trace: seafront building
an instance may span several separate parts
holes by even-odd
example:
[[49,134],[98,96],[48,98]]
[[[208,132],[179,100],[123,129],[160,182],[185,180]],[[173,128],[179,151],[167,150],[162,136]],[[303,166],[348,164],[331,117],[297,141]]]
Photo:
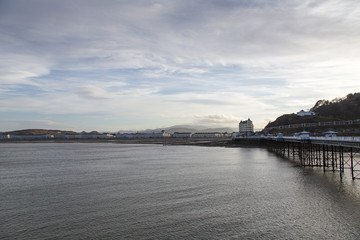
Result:
[[146,133],[138,133],[140,132],[134,133],[120,133],[116,134],[116,138],[123,139],[136,139],[153,138],[162,138],[171,137],[171,134],[166,132],[164,130],[160,132]]
[[44,140],[53,139],[54,137],[54,136],[50,134],[34,135],[12,135],[8,134],[8,137],[5,139],[12,140]]
[[248,120],[242,121],[240,121],[239,126],[239,133],[242,135],[252,135],[254,132],[254,126],[251,120],[250,119],[249,117]]
[[6,140],[10,139],[10,134],[3,134],[5,135],[0,135],[0,139],[2,140]]
[[190,132],[174,132],[172,136],[174,138],[190,138],[192,137],[192,133]]
[[191,136],[194,138],[220,138],[224,136],[223,133],[215,132],[205,132],[201,133],[196,133]]

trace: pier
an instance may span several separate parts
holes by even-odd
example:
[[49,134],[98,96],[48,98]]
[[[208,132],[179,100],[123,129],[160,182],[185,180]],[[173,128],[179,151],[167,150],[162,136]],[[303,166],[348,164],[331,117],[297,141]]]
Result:
[[325,172],[330,171],[339,173],[340,180],[344,177],[344,174],[350,173],[350,175],[353,180],[360,179],[360,137],[308,137],[304,138],[298,137],[246,137],[244,138],[234,138],[233,142],[241,144],[252,145],[256,145],[265,147],[270,151],[280,155],[286,158],[297,162],[304,167],[316,167],[321,168]]

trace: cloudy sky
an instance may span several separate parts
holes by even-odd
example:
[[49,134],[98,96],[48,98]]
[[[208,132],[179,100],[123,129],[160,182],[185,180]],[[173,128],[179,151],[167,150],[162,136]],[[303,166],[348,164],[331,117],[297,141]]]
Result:
[[146,0],[140,1],[98,0],[0,0],[0,131],[30,128],[81,130],[116,131],[120,129],[140,129],[164,127],[180,124],[193,124],[236,127],[239,121],[249,118],[253,120],[256,128],[261,129],[270,121],[283,114],[311,108],[318,99],[331,99],[360,91],[360,5],[358,0],[329,0],[325,1],[289,0]]

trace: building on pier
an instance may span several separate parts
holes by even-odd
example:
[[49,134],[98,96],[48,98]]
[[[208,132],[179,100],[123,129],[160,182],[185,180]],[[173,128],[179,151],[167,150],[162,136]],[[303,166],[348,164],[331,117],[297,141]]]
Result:
[[324,133],[325,135],[325,137],[336,137],[337,136],[337,132],[333,131],[328,131]]

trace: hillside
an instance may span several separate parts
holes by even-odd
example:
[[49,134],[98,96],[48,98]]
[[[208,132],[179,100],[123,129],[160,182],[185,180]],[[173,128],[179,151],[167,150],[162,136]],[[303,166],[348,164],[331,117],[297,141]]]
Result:
[[[267,126],[262,130],[268,133],[270,128],[280,126],[292,124],[312,123],[327,122],[347,120],[351,120],[360,119],[360,93],[356,93],[352,94],[349,94],[345,97],[341,98],[337,98],[331,101],[327,100],[318,100],[310,110],[317,114],[314,116],[298,116],[294,113],[290,114],[285,114],[279,117],[273,122],[269,122]],[[307,130],[317,131],[336,130],[342,132],[350,132],[348,131],[358,132],[358,127],[351,126],[339,127],[330,127],[315,129],[309,129]]]
[[348,94],[345,98],[338,98],[331,101],[321,100],[318,101],[311,110],[315,112],[319,116],[324,116],[336,118],[343,120],[347,120],[360,119],[360,93],[356,93],[352,94]]
[[76,132],[70,131],[55,130],[37,129],[26,129],[22,130],[17,130],[13,131],[5,132],[2,134],[19,135],[39,135],[50,134],[54,134],[59,132],[71,134],[76,134]]

